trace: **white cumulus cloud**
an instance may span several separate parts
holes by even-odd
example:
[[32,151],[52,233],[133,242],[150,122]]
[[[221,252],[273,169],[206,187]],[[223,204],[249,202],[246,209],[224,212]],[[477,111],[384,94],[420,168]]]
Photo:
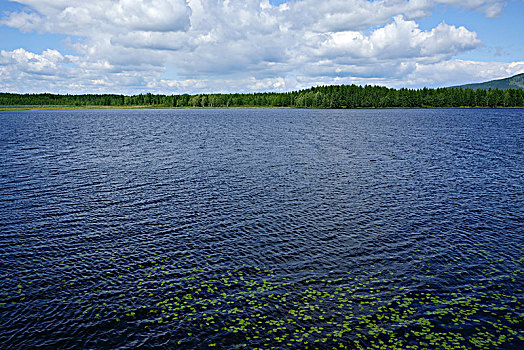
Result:
[[[499,16],[506,2],[495,0],[312,0],[290,1],[278,6],[271,5],[268,0],[104,0],[95,1],[75,0],[9,0],[25,6],[18,12],[5,13],[0,24],[25,32],[65,34],[71,38],[68,45],[76,54],[67,56],[53,48],[37,54],[23,48],[1,52],[0,59],[1,90],[9,91],[104,92],[134,93],[148,91],[168,93],[178,93],[206,91],[283,91],[318,84],[341,83],[373,83],[394,86],[446,83],[453,80],[453,75],[466,78],[495,78],[522,69],[518,63],[499,63],[495,65],[454,59],[458,55],[481,46],[482,42],[476,33],[463,26],[449,25],[443,22],[425,31],[419,27],[418,20],[430,16],[436,6],[451,6],[467,11],[481,12],[487,17]],[[22,79],[31,84],[21,84]]]
[[476,33],[469,31],[465,28],[452,26],[442,23],[430,31],[422,31],[414,21],[406,21],[400,16],[396,16],[394,21],[381,28],[375,30],[369,35],[353,31],[332,33],[327,40],[322,43],[317,51],[320,56],[332,58],[343,57],[350,60],[353,58],[370,60],[377,59],[384,60],[402,58],[411,58],[429,60],[439,60],[445,57],[450,57],[459,53],[479,46],[481,42],[477,37]]

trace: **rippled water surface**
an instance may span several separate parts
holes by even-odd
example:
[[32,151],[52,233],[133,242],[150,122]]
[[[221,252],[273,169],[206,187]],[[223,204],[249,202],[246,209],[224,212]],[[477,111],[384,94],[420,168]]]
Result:
[[49,110],[45,111],[0,112],[0,348],[133,348],[137,347],[202,348],[342,348],[519,349],[524,347],[524,275],[524,110]]

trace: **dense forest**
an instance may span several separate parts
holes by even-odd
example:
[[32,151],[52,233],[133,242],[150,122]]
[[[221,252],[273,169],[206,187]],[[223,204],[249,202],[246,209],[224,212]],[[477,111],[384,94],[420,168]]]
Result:
[[85,95],[24,94],[0,93],[0,106],[133,106],[164,107],[285,107],[308,108],[406,108],[445,107],[524,107],[524,89],[506,89],[474,90],[469,88],[407,89],[395,89],[377,86],[334,85],[316,87],[298,91],[283,93],[223,94],[173,95],[142,94],[131,96],[109,94],[97,95],[93,94]]

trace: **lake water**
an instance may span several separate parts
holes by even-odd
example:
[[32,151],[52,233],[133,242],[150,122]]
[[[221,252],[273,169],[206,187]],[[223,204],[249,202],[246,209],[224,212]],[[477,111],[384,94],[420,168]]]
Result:
[[125,348],[148,347],[189,348],[371,348],[520,349],[524,347],[524,110],[60,110],[0,112],[0,348]]

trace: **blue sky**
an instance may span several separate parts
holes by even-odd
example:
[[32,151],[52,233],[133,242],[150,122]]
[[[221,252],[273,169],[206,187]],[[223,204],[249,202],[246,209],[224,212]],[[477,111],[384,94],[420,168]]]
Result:
[[286,91],[326,84],[373,84],[394,87],[438,87],[505,77],[524,72],[524,47],[522,37],[524,30],[524,1],[474,0],[303,0],[299,1],[269,0],[100,0],[93,2],[78,0],[0,0],[0,92],[109,93],[170,93]]
[[442,21],[459,26],[464,26],[470,30],[475,31],[484,44],[479,48],[469,51],[457,56],[458,58],[471,60],[496,61],[515,61],[524,60],[524,41],[520,39],[524,32],[524,1],[517,2],[507,2],[500,15],[494,18],[486,18],[484,14],[480,12],[473,12],[451,7],[440,5],[433,11],[432,16],[424,19],[420,21],[421,28],[428,29],[437,25]]

